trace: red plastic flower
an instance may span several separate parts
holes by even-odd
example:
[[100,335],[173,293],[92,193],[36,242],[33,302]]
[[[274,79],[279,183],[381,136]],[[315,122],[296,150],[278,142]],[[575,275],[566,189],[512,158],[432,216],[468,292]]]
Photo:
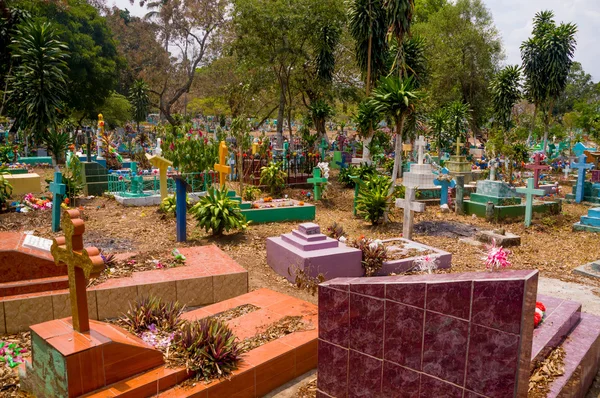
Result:
[[542,302],[536,302],[536,308],[537,308],[544,312],[546,311],[546,308]]
[[542,320],[542,316],[538,313],[535,313],[534,316],[534,327],[537,327],[541,321]]

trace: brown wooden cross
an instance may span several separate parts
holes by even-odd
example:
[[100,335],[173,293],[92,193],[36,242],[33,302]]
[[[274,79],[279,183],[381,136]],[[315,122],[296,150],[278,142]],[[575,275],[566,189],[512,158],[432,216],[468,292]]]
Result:
[[83,248],[83,234],[85,230],[84,222],[80,217],[80,213],[77,209],[65,211],[61,224],[65,236],[54,239],[51,249],[51,253],[57,265],[66,265],[68,269],[69,286],[73,329],[79,332],[86,332],[90,330],[86,288],[87,280],[98,275],[104,268],[104,262],[98,249],[94,247]]

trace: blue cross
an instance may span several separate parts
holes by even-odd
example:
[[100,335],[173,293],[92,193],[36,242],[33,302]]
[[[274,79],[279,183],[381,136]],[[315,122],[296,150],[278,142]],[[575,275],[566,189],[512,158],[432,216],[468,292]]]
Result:
[[571,169],[578,169],[578,176],[576,188],[576,194],[575,199],[577,203],[581,203],[584,198],[584,190],[585,176],[586,170],[590,169],[594,167],[594,165],[590,163],[586,163],[587,155],[580,155],[579,158],[579,163],[571,162]]
[[[439,180],[434,178],[434,184],[437,186],[441,186],[441,190],[440,205],[448,204],[448,188],[453,188],[456,186],[456,182],[453,180]],[[450,171],[446,168],[444,168],[439,172],[443,175],[448,175]]]
[[338,161],[335,163],[341,168],[339,169],[344,169],[348,167],[345,156],[344,157],[342,152],[341,161],[342,162]]
[[60,229],[60,215],[61,211],[60,207],[64,196],[66,192],[66,185],[62,183],[62,173],[57,171],[54,175],[54,182],[50,182],[50,192],[53,193],[52,208],[52,231],[57,233]]

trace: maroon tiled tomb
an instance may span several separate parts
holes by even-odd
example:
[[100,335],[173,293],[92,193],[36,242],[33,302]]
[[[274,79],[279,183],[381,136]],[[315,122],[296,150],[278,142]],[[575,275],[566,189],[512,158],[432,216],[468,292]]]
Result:
[[336,278],[319,286],[319,358],[318,397],[430,397],[483,398],[527,397],[531,364],[542,360],[561,343],[567,354],[565,373],[552,384],[550,397],[580,397],[590,386],[600,361],[600,318],[589,315],[581,316],[579,303],[543,296],[537,298],[547,306],[546,320],[534,332],[533,317],[537,293],[538,271],[510,271],[501,273],[446,274],[373,278]]

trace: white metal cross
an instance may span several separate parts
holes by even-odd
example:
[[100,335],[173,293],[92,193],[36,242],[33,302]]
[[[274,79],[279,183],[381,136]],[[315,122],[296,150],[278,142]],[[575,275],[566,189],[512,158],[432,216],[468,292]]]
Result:
[[568,164],[565,168],[564,166],[563,172],[565,175],[565,179],[568,179],[569,174],[571,170],[570,166]]
[[426,145],[426,140],[425,142],[424,136],[421,135],[415,142],[416,147],[417,145],[418,153],[418,165],[422,165],[424,161],[424,149]]
[[415,202],[415,188],[409,187],[405,187],[405,199],[397,199],[395,203],[395,207],[404,209],[403,228],[403,238],[411,240],[412,239],[413,225],[413,212],[425,212],[425,204],[420,202]]

